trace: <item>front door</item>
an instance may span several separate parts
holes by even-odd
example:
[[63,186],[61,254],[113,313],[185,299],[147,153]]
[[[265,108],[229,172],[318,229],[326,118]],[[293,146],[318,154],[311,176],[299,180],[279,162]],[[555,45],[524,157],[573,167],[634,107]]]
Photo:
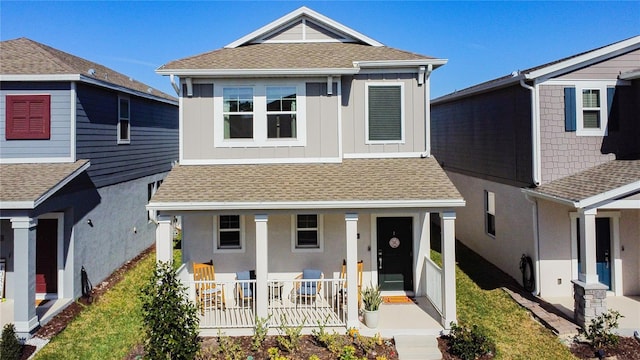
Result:
[[610,218],[596,218],[596,266],[599,282],[607,286],[611,290],[611,264],[610,260],[611,258],[610,254],[611,250],[611,233]]
[[413,263],[412,248],[413,240],[412,236],[413,232],[412,226],[413,220],[411,217],[379,217],[377,220],[377,250],[378,282],[382,290],[387,291],[413,291],[413,274],[412,267]]
[[58,219],[39,219],[36,230],[36,293],[57,293],[57,255]]

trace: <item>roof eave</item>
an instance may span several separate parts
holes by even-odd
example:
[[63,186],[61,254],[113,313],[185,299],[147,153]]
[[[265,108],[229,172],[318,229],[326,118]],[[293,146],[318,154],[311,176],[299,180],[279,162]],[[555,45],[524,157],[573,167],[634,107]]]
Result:
[[517,74],[517,75],[483,85],[481,84],[474,87],[465,89],[433,99],[431,102],[432,105],[436,105],[440,103],[443,103],[470,96],[488,92],[498,89],[507,87],[519,83],[521,79],[525,79],[524,78],[523,74]]
[[534,189],[522,189],[522,192],[529,196],[551,201],[570,206],[577,209],[597,207],[597,205],[608,202],[635,192],[640,191],[640,180],[608,191],[606,191],[590,197],[578,200],[569,199],[544,193],[537,191]]
[[354,67],[361,68],[390,68],[401,67],[420,66],[433,65],[433,70],[445,64],[449,61],[446,59],[424,58],[426,59],[399,60],[383,60],[361,61],[353,61]]
[[40,205],[67,184],[83,172],[90,167],[90,161],[86,161],[86,163],[81,166],[68,175],[63,179],[34,201],[34,208]]
[[353,75],[358,73],[360,69],[354,68],[301,68],[297,69],[157,69],[155,73],[162,75],[171,75],[185,77],[224,77],[247,76],[296,76],[319,75],[325,76],[332,75]]

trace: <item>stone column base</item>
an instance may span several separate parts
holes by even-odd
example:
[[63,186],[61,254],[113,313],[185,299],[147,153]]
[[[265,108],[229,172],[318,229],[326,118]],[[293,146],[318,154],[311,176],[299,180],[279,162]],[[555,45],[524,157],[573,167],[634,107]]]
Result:
[[591,323],[591,320],[604,313],[607,311],[606,298],[607,286],[600,283],[587,283],[577,280],[572,280],[574,288],[574,319],[577,324],[584,328]]

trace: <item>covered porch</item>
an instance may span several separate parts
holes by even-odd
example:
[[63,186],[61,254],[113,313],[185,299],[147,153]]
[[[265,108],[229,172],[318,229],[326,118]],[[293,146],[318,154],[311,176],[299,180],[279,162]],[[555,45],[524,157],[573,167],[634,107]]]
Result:
[[[252,329],[256,319],[269,319],[269,327],[301,325],[307,329],[318,326],[366,329],[359,317],[359,286],[382,285],[383,294],[404,294],[419,297],[418,305],[382,305],[388,315],[403,306],[408,306],[432,320],[420,322],[425,326],[435,326],[438,332],[455,320],[455,208],[465,204],[433,158],[427,159],[371,159],[351,160],[338,164],[298,164],[179,166],[174,168],[147,207],[159,212],[156,243],[158,261],[172,261],[171,216],[182,217],[182,263],[180,277],[190,290],[189,296],[200,305],[201,327],[203,331],[219,329]],[[440,214],[443,264],[440,268],[429,260],[431,224],[430,213]],[[215,269],[215,279],[198,280],[193,273],[194,264],[210,263]],[[314,283],[318,290],[310,296],[300,290],[302,285]],[[385,171],[407,174],[400,183],[394,177],[378,176]],[[323,274],[311,280],[300,276],[309,270]],[[211,288],[216,289],[210,299],[203,299],[201,295]],[[363,262],[362,281],[358,272],[358,261]],[[248,278],[240,274],[247,272],[256,275]],[[343,277],[341,267],[344,259],[346,265]],[[389,325],[396,316],[390,314]]]

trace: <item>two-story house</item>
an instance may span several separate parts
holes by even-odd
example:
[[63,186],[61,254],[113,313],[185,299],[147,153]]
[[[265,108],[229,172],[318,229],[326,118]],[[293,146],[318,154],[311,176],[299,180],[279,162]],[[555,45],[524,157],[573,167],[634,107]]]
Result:
[[9,300],[0,304],[2,322],[14,322],[18,333],[24,337],[87,290],[88,282],[81,281],[83,267],[91,283],[98,284],[117,268],[154,243],[155,225],[145,206],[178,157],[178,112],[177,99],[103,66],[25,38],[0,42],[0,260],[5,267],[4,297]]
[[[515,278],[520,280],[524,272],[523,286],[544,298],[571,297],[575,294],[575,317],[581,324],[606,309],[606,296],[640,296],[640,35],[632,38],[493,80],[434,99],[432,103],[432,137],[434,154],[467,201],[467,206],[458,212],[457,236],[464,243]],[[523,253],[532,258],[531,265],[526,261],[519,267]],[[585,303],[585,292],[596,299]]]
[[[430,295],[443,325],[455,320],[454,211],[465,202],[429,151],[430,73],[447,61],[391,48],[304,6],[219,49],[206,53],[173,61],[161,66],[156,73],[170,76],[180,96],[180,164],[174,168],[147,207],[160,215],[156,242],[158,260],[171,260],[170,216],[182,216],[182,275],[200,301],[205,290],[203,281],[193,282],[193,263],[213,262],[216,280],[208,279],[222,298],[218,307],[203,306],[201,328],[252,327],[255,316],[270,319],[272,325],[281,323],[280,313],[287,313],[286,324],[316,326],[319,320],[328,325],[358,327],[358,283],[381,285],[384,294]],[[430,260],[430,213],[441,215],[443,268],[438,267]],[[315,281],[312,306],[299,306],[300,282],[293,278],[314,272],[322,278]],[[344,258],[346,265],[346,281],[339,278]],[[244,297],[255,297],[256,301],[245,306]],[[253,273],[256,279],[242,277],[242,273]]]

